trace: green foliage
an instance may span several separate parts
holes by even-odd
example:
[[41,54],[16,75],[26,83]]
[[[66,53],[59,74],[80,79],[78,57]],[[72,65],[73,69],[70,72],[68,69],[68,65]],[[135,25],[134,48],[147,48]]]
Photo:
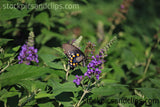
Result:
[[12,39],[7,39],[1,38],[0,41],[0,46],[4,45],[5,44],[9,41],[12,41]]
[[[1,0],[0,3],[0,105],[3,107],[32,106],[39,107],[59,107],[78,106],[78,102],[80,101],[79,105],[85,107],[128,106],[138,107],[139,106],[147,106],[160,107],[160,85],[159,80],[160,82],[160,44],[160,31],[159,27],[160,23],[159,14],[160,0],[149,1],[143,0],[135,0],[129,4],[129,0],[80,0],[62,1],[58,0],[54,1],[46,0],[47,1],[41,0],[36,1],[30,0]],[[93,52],[98,53],[102,49],[104,49],[106,57],[103,59],[105,60],[99,81],[90,81],[94,83],[90,86],[86,93],[84,89],[87,85],[87,80],[84,80],[84,86],[74,84],[75,75],[84,75],[88,68],[79,65],[73,70],[68,70],[67,59],[61,47],[63,43],[72,43],[83,51],[89,41],[95,44]],[[38,49],[38,54],[39,64],[32,62],[31,65],[19,64],[18,55],[21,50],[21,46],[27,42],[31,30],[34,34],[34,47]],[[125,103],[122,101],[126,101],[133,99],[138,100],[129,103]],[[88,57],[87,64],[92,59]],[[117,37],[115,42],[113,41],[115,36]],[[84,97],[82,99],[83,93],[85,93]]]

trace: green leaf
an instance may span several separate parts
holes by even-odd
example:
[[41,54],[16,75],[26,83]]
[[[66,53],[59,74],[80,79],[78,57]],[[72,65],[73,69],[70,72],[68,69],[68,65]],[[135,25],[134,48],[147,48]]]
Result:
[[5,45],[7,42],[12,41],[14,40],[12,39],[10,39],[0,38],[0,46]]
[[[48,29],[50,25],[49,14],[48,16],[47,12],[43,11],[45,12],[42,12],[36,16],[34,20],[37,22],[44,24]],[[42,21],[42,19],[43,19],[43,20]]]
[[62,84],[59,83],[55,81],[51,81],[50,80],[49,85],[53,87],[53,93],[55,96],[56,100],[57,100],[63,104],[63,105],[67,106],[71,106],[72,104],[72,99],[74,95],[73,94],[73,93],[77,88],[73,82],[72,81],[66,82]]
[[[17,47],[13,47],[12,49],[5,50],[4,58],[5,56],[5,58],[9,57],[12,59],[15,57],[16,57],[16,52],[19,50],[20,46],[15,46]],[[10,57],[14,57],[12,58]]]
[[[52,39],[54,37],[55,37],[53,32],[45,28],[44,28],[40,31],[42,32],[36,39],[37,42],[43,44],[44,44],[48,41]],[[43,40],[43,41],[42,42],[42,40]]]
[[17,46],[11,49],[14,50],[12,51],[17,52],[21,46]]
[[88,104],[84,104],[83,107],[94,107],[92,105]]
[[102,87],[98,88],[94,88],[92,91],[93,95],[91,95],[95,98],[104,96],[108,96],[113,95],[117,93],[119,93],[119,91],[114,88],[110,87]]
[[48,102],[46,103],[42,103],[44,104],[39,103],[38,106],[41,107],[56,107],[51,103],[53,102]]
[[29,91],[27,92],[31,92],[30,93],[34,91],[35,90],[39,89],[43,91],[43,89],[44,91],[46,87],[46,83],[44,82],[43,82],[36,80],[28,80],[24,79],[26,80],[22,80],[19,82],[17,83],[27,90]]
[[19,96],[21,93],[17,91],[13,86],[9,91],[8,91],[4,89],[0,91],[0,101],[6,101],[8,99],[6,98],[17,96]]
[[137,67],[133,69],[133,73],[134,73],[141,76],[142,74],[143,76],[144,71],[144,67],[140,66],[141,67]]
[[154,84],[159,88],[160,88],[160,80],[158,79],[150,79],[150,81]]
[[45,46],[41,47],[43,48],[40,48],[39,52],[38,50],[38,55],[43,54],[50,54],[54,55],[55,54],[55,50],[54,52],[53,49],[49,47]]
[[9,72],[6,72],[0,75],[0,83],[2,87],[6,86],[7,85],[12,85],[17,83],[21,81],[22,80],[40,77],[41,76],[47,73],[53,72],[53,70],[46,68],[38,67],[27,65],[22,64],[19,64],[11,66],[6,69]]
[[50,94],[45,91],[42,91],[38,93],[38,95],[37,93],[35,97],[36,99],[48,97],[52,97],[53,99],[54,94]]
[[107,73],[111,71],[113,69],[111,68],[103,68],[102,71],[102,73]]
[[64,51],[63,53],[62,48],[58,47],[53,47],[53,48],[57,53],[58,56],[65,56]]
[[58,69],[64,69],[64,68],[61,62],[59,61],[53,61],[57,59],[57,57],[50,54],[39,54],[39,55],[47,66]]
[[[53,32],[46,28],[44,28],[40,31],[42,32],[36,39],[37,42],[43,44],[47,43],[49,40],[54,39],[62,39],[60,40],[64,39],[64,35],[54,32]],[[54,45],[54,42],[53,43]]]
[[125,49],[123,50],[122,59],[123,59],[125,64],[126,64],[129,69],[132,68],[132,67],[135,62],[135,56],[132,51],[128,50],[129,49]]
[[98,87],[100,88],[96,87],[92,89],[94,90],[90,91],[94,94],[92,96],[95,98],[104,96],[108,96],[116,94],[120,94],[119,93],[124,91],[124,86],[126,85],[116,84],[112,84],[108,85],[105,83],[106,84],[102,87]]
[[0,91],[0,101],[5,101],[3,102],[7,101],[6,97],[7,99],[6,94],[9,92],[5,89],[4,89]]
[[20,10],[16,9],[7,9],[7,4],[4,4],[2,9],[0,9],[0,12],[1,20],[5,21],[8,20],[16,18],[22,18],[26,16],[28,16],[28,14],[31,10],[24,9]]
[[114,71],[113,73],[108,73],[107,76],[109,78],[116,79],[114,80],[120,81],[122,77],[126,77],[125,76],[123,69],[122,70],[121,66],[117,65],[119,64],[111,63],[112,66]]
[[55,83],[57,82],[52,82],[52,86],[54,87],[53,92],[56,96],[57,95],[63,92],[71,92],[76,90],[77,88],[73,82],[71,81],[72,82],[67,82],[63,84]]
[[159,98],[160,94],[160,93],[159,89],[153,88],[148,88],[144,87],[146,88],[136,88],[136,89],[141,91],[143,93],[141,94],[148,98],[153,99],[155,98]]
[[101,82],[101,84],[106,85],[116,83],[118,82],[116,80],[108,79],[103,79]]

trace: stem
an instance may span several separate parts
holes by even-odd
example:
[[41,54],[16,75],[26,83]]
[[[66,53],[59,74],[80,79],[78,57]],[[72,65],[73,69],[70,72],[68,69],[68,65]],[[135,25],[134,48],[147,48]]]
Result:
[[66,68],[66,64],[64,62],[64,69],[66,72],[66,80],[68,80],[69,70],[70,69],[68,65],[68,68]]
[[8,68],[10,63],[9,64],[9,60],[7,66],[3,68],[0,72],[1,73],[4,71],[6,71],[4,70]]
[[146,66],[144,72],[143,77],[137,81],[137,83],[141,83],[146,77],[146,74],[148,70],[150,64],[153,54],[152,53],[159,43],[160,39],[158,38],[157,37],[157,42],[153,45],[151,50],[150,53],[149,58],[148,58]]
[[88,89],[84,90],[84,92],[79,101],[80,102],[78,102],[76,107],[79,107],[81,102],[84,97],[88,92],[87,90]]
[[148,57],[147,63],[145,68],[143,77],[139,80],[138,81],[137,83],[140,83],[145,79],[146,75],[147,72],[152,58],[152,54],[150,54],[149,59]]
[[136,90],[134,90],[135,94],[139,96],[144,99],[144,95],[143,95],[139,92]]
[[147,64],[144,71],[144,75],[146,75],[149,65],[151,61],[151,59],[153,55],[151,53],[148,59]]
[[26,101],[22,103],[20,107],[22,107],[32,100],[32,98],[36,95],[33,93]]
[[68,80],[68,76],[69,72],[67,70],[66,72],[66,80]]
[[79,101],[80,102],[78,102],[76,107],[79,107],[81,102],[83,98],[89,91],[88,90],[91,84],[91,81],[89,79],[89,83],[86,89],[82,91],[84,91],[84,92]]
[[40,89],[37,90],[31,94],[29,98],[19,106],[22,107],[26,105],[26,104],[32,100],[33,100],[36,95],[37,94],[42,90]]

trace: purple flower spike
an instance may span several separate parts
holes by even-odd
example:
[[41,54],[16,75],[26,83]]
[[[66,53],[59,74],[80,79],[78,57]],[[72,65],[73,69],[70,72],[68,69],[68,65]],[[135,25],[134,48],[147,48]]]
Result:
[[82,80],[82,76],[75,75],[77,76],[75,77],[78,79],[75,79],[72,81],[78,85],[80,85],[80,83]]
[[[81,76],[76,75],[76,79],[75,79],[72,81],[78,85],[80,85],[83,78],[84,77],[88,77],[89,79],[93,77],[95,77],[98,81],[101,73],[101,70],[99,69],[102,69],[102,66],[101,66],[104,62],[104,56],[102,54],[98,54],[100,55],[92,56],[91,59],[92,59],[88,65],[87,66],[87,72],[85,72],[83,77]],[[100,51],[103,52],[103,51],[104,50]]]
[[96,79],[99,80],[99,76],[101,73],[101,71],[99,69],[103,68],[101,66],[104,61],[103,62],[103,57],[99,55],[96,55],[96,57],[94,56],[90,57],[92,58],[92,60],[87,66],[88,70],[87,71],[84,75],[84,76],[88,76],[90,79],[92,75],[96,76]]
[[19,64],[24,63],[27,65],[30,65],[31,60],[32,61],[38,63],[39,62],[37,52],[39,50],[36,49],[32,46],[30,46],[30,47],[25,44],[20,48],[22,49],[19,54],[18,58],[19,62]]

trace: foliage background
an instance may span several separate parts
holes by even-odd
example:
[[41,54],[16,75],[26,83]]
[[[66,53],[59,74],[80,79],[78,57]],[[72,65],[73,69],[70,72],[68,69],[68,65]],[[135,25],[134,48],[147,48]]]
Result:
[[[103,106],[101,107],[110,106],[143,106],[147,105],[152,106],[160,106],[160,102],[156,103],[145,102],[145,99],[159,99],[160,93],[159,91],[160,87],[160,75],[160,49],[159,42],[160,38],[159,29],[160,22],[159,15],[160,0],[133,0],[127,9],[123,9],[122,5],[127,4],[129,0],[85,0],[73,0],[67,1],[53,0],[41,0],[37,1],[29,0],[0,0],[0,67],[1,71],[0,78],[0,105],[7,107],[26,106],[52,107],[53,106],[71,106],[76,103],[82,94],[82,90],[72,82],[76,74],[81,75],[88,69],[79,66],[74,70],[70,74],[67,82],[65,82],[65,72],[63,64],[68,62],[67,61],[61,47],[63,43],[68,43],[82,35],[83,39],[80,44],[81,49],[83,52],[87,42],[92,41],[96,46],[96,53],[110,41],[115,35],[119,38],[107,53],[108,55],[105,59],[104,69],[102,71],[102,76],[101,83],[104,86],[95,88],[90,93],[86,95],[81,106]],[[18,64],[17,56],[19,53],[22,45],[26,42],[30,31],[33,31],[35,35],[35,47],[38,48],[38,52],[40,63],[31,65]],[[4,9],[4,6],[7,4],[40,4],[51,3],[64,5],[67,4],[78,4],[79,8],[73,9],[29,9]],[[141,102],[131,103],[127,104],[123,103],[111,103],[109,99],[119,99],[124,97],[127,98],[133,98],[141,100]],[[128,11],[125,14],[120,9]],[[98,37],[98,33],[102,34]]]

